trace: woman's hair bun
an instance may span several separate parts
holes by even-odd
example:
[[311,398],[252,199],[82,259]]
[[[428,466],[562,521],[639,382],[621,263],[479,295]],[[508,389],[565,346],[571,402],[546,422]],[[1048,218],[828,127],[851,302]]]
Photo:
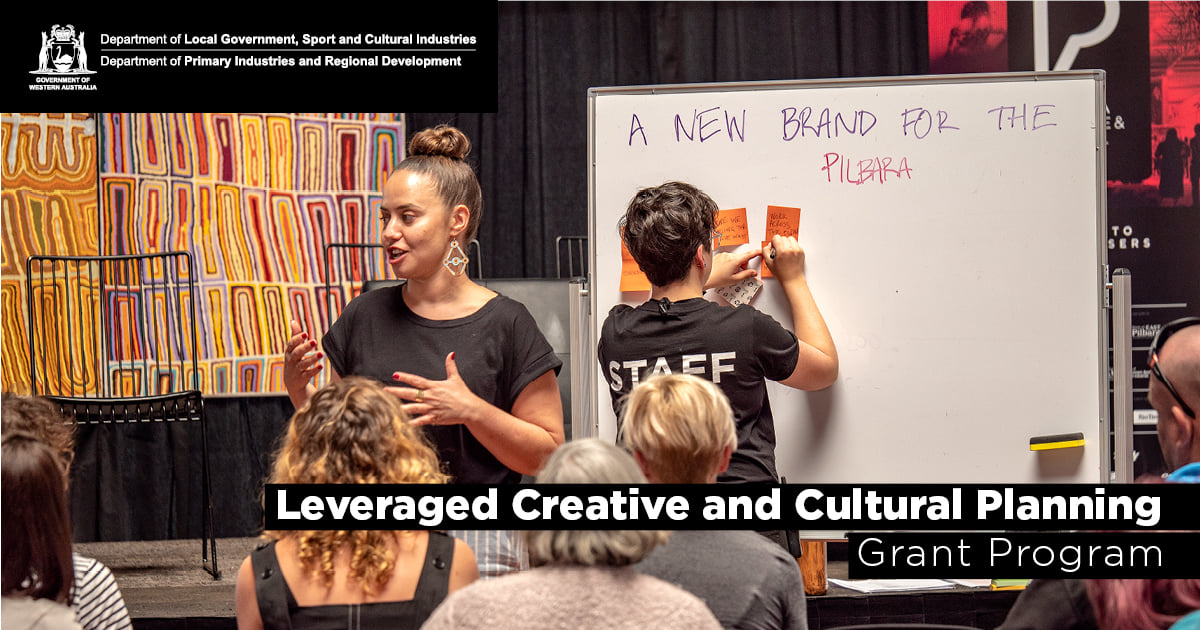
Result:
[[442,124],[434,127],[425,129],[415,134],[410,141],[408,157],[425,156],[446,157],[451,159],[464,160],[470,151],[470,141],[463,132],[452,126]]

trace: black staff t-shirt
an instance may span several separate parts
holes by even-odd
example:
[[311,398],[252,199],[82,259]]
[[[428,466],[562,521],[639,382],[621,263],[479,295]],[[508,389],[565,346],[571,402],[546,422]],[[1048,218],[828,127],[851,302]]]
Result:
[[718,478],[722,482],[778,482],[774,453],[776,439],[773,418],[764,379],[783,380],[792,374],[798,359],[797,337],[771,317],[749,306],[735,307],[718,305],[701,297],[670,304],[665,313],[656,299],[635,307],[617,305],[611,310],[603,326],[598,347],[600,368],[608,384],[614,411],[620,419],[623,399],[639,381],[657,373],[692,374],[714,381],[729,398],[737,427],[738,443],[727,471]]
[[[322,347],[337,374],[369,377],[387,385],[397,385],[392,376],[397,370],[436,380],[446,379],[445,357],[453,351],[460,376],[475,395],[508,413],[524,388],[551,369],[557,374],[563,365],[523,304],[499,294],[473,314],[454,320],[430,320],[419,316],[406,307],[401,285],[368,291],[353,299],[323,338]],[[437,450],[445,471],[458,483],[500,484],[520,482],[521,475],[503,465],[478,441],[464,425],[422,427]]]

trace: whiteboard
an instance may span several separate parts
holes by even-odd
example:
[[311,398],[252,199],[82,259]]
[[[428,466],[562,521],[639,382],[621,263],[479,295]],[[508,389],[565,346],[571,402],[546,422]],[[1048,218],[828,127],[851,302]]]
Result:
[[[807,279],[840,353],[840,377],[826,391],[804,392],[768,383],[777,434],[777,469],[789,483],[954,483],[1099,482],[1107,479],[1107,391],[1104,103],[1103,70],[837,80],[591,88],[589,92],[590,334],[593,349],[606,315],[615,303],[640,304],[650,292],[621,292],[618,221],[636,190],[674,179],[692,183],[710,195],[721,209],[747,207],[751,243],[721,251],[757,248],[765,234],[767,205],[800,207],[799,241],[807,253]],[[596,369],[591,399],[600,438],[616,439],[605,369]],[[792,329],[791,313],[777,281],[767,278],[753,305]],[[1031,452],[1030,437],[1083,432],[1084,447]]]

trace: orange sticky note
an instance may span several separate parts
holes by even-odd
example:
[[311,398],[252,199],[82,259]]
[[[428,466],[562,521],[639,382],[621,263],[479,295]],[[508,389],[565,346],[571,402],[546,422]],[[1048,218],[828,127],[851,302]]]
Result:
[[750,242],[746,208],[737,208],[733,209],[720,210],[715,218],[715,231],[720,234],[719,241],[715,246],[720,247],[736,246]]
[[648,279],[631,255],[622,238],[621,245],[622,273],[619,288],[620,292],[647,291],[651,290],[651,286]]
[[799,237],[799,224],[801,209],[792,207],[774,206],[767,206],[766,228],[764,239],[769,240],[775,235]]
[[[759,275],[760,278],[770,278],[774,277],[769,268],[764,257],[762,261],[761,267]],[[771,241],[767,240],[762,242],[762,247],[765,248],[769,247]]]

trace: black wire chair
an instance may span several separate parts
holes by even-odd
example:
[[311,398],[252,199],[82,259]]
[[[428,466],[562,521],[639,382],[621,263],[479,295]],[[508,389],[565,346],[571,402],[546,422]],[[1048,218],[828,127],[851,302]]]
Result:
[[30,256],[26,262],[30,391],[57,404],[62,412],[80,424],[95,425],[171,422],[199,422],[202,445],[202,563],[215,580],[221,578],[217,560],[206,420],[200,382],[195,275],[191,253],[178,251],[153,254],[112,256]]
[[[588,276],[588,236],[558,236],[555,241],[556,247],[556,277],[560,279]],[[564,265],[567,273],[564,277]]]

